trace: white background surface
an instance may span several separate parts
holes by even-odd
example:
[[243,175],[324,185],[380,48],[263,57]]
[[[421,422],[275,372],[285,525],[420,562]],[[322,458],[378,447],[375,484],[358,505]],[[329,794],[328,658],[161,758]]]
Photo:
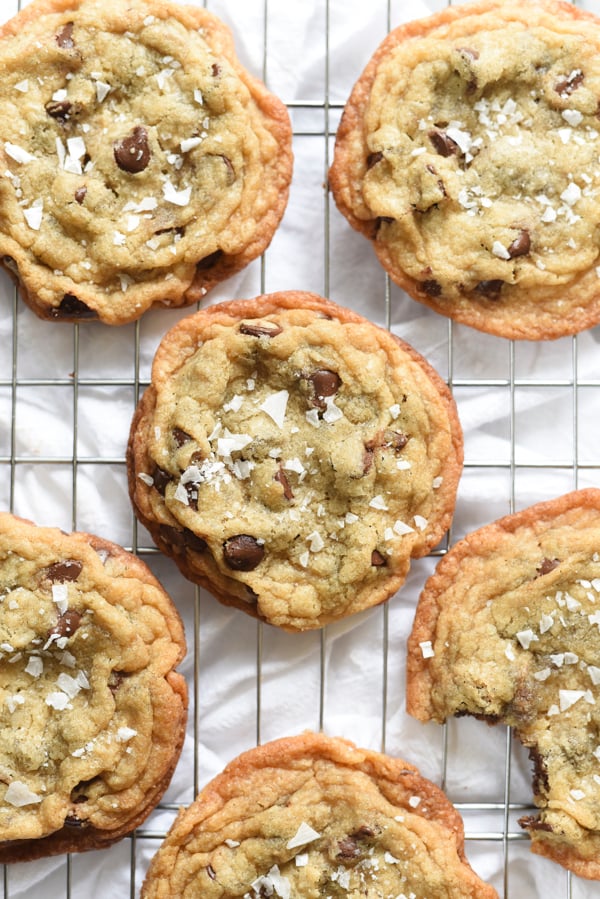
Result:
[[[190,684],[191,702],[188,736],[180,764],[163,802],[137,835],[106,851],[9,867],[0,887],[0,897],[136,897],[149,861],[180,805],[234,756],[259,742],[313,728],[406,758],[445,789],[465,817],[468,857],[480,876],[494,884],[501,896],[588,899],[600,896],[600,886],[568,875],[561,867],[532,855],[516,820],[531,810],[530,765],[525,753],[502,728],[463,718],[444,727],[420,724],[406,716],[404,698],[405,645],[419,591],[435,563],[435,556],[414,564],[406,586],[389,604],[317,633],[286,635],[225,607],[181,578],[173,563],[152,552],[147,533],[135,526],[127,495],[124,451],[136,397],[147,381],[153,352],[166,330],[189,311],[155,310],[137,324],[116,329],[93,323],[78,326],[41,322],[17,299],[7,276],[0,272],[0,506],[42,524],[90,531],[139,551],[167,588],[183,615],[190,651],[182,669]],[[210,294],[209,302],[289,288],[313,290],[361,312],[413,344],[452,385],[465,433],[465,464],[451,540],[499,516],[578,487],[600,485],[600,387],[598,356],[599,329],[550,343],[513,343],[457,326],[410,300],[386,280],[367,241],[349,228],[328,197],[324,184],[340,110],[353,84],[388,28],[443,7],[445,3],[410,0],[212,0],[206,5],[233,28],[240,60],[288,104],[294,125],[295,170],[289,205],[282,224],[265,257]],[[17,12],[16,0],[2,0],[1,20]],[[600,2],[579,4],[600,14]]]

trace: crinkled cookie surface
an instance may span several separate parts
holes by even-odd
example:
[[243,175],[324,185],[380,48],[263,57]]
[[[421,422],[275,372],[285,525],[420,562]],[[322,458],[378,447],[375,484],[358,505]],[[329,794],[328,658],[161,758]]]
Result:
[[404,581],[411,558],[422,556],[441,539],[450,522],[462,463],[462,434],[453,400],[445,384],[418,353],[390,333],[349,310],[309,293],[287,292],[213,306],[183,320],[164,337],[154,360],[152,381],[139,404],[132,424],[128,455],[130,493],[136,513],[163,552],[174,557],[184,574],[222,600],[289,631],[318,627],[388,599]]
[[600,491],[592,489],[570,493],[558,499],[538,504],[472,533],[450,550],[426,585],[420,599],[409,644],[407,710],[420,719],[442,721],[451,715],[467,713],[510,724],[534,761],[533,787],[539,815],[522,819],[521,823],[530,833],[533,851],[551,858],[583,877],[600,880],[600,561]]
[[266,248],[286,206],[292,163],[290,122],[284,105],[238,63],[229,30],[207,10],[153,0],[35,0],[0,30],[0,255],[3,265],[17,278],[23,297],[42,318],[73,321],[99,319],[111,325],[132,321],[155,303],[179,306],[198,301],[214,284],[246,265]]
[[546,339],[576,332],[600,321],[599,237],[600,213],[600,51],[600,20],[568,3],[546,0],[524,3],[490,1],[453,6],[434,16],[398,27],[381,44],[355,86],[340,125],[330,180],[337,204],[352,225],[373,239],[376,253],[389,274],[416,299],[450,317],[490,333],[513,338]]
[[23,861],[50,854],[101,848],[130,833],[152,810],[167,787],[180,752],[185,729],[187,694],[184,678],[173,670],[186,651],[181,622],[172,602],[144,564],[118,546],[87,534],[66,534],[56,529],[39,527],[6,513],[0,513],[0,833],[0,862]]
[[410,896],[431,899],[493,899],[498,893],[478,878],[465,860],[462,820],[441,791],[418,773],[417,769],[401,760],[356,747],[346,741],[317,734],[306,734],[265,744],[238,757],[202,791],[197,800],[180,815],[154,859],[142,889],[142,899],[201,896],[207,899],[254,899],[265,896],[310,899],[326,896],[356,899],[366,896],[391,899]]

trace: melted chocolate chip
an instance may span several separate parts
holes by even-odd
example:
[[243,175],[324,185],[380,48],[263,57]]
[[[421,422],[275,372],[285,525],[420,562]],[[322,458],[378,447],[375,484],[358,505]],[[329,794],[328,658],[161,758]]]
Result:
[[81,613],[74,609],[67,609],[64,613],[59,616],[56,624],[49,632],[49,636],[56,635],[60,637],[69,637],[73,635],[79,627],[81,620]]
[[238,571],[250,571],[255,569],[260,563],[264,556],[264,545],[258,541],[255,537],[248,535],[243,534],[230,537],[223,545],[224,561],[230,569]]
[[87,186],[83,186],[78,188],[75,192],[74,196],[76,201],[81,205],[83,202],[87,193]]
[[547,768],[545,760],[539,751],[536,746],[529,748],[529,757],[534,766],[533,779],[533,789],[535,794],[538,795],[549,790],[549,781]]
[[383,154],[380,150],[379,152],[372,153],[368,155],[366,160],[367,170],[369,170],[383,159]]
[[395,431],[388,428],[377,433],[373,439],[366,444],[367,449],[372,452],[377,449],[390,450],[397,454],[401,452],[408,442],[409,437],[401,432]]
[[519,824],[523,829],[529,830],[551,832],[553,831],[552,825],[546,822],[541,822],[539,818],[530,814],[529,816],[523,816],[517,820]]
[[210,864],[206,866],[206,870],[207,874],[211,880],[216,880],[216,873],[211,865]]
[[97,312],[89,307],[77,297],[71,294],[65,294],[63,297],[59,306],[52,309],[50,315],[56,319],[66,318],[85,319],[96,319],[98,316]]
[[319,369],[312,373],[308,379],[311,383],[313,388],[315,397],[319,398],[334,396],[338,391],[342,383],[338,374],[332,370],[324,369]]
[[275,323],[265,322],[255,323],[247,323],[243,322],[239,328],[240,333],[256,337],[267,337],[272,338],[281,334],[283,329]]
[[145,170],[149,163],[151,155],[147,130],[142,126],[136,126],[128,136],[117,142],[113,146],[114,157],[117,164],[123,171],[134,174]]
[[274,479],[282,485],[284,497],[288,500],[292,500],[294,497],[289,481],[285,473],[281,467],[280,467],[276,473],[275,472]]
[[79,560],[70,559],[57,562],[43,570],[42,575],[44,578],[56,583],[73,582],[78,578],[83,568],[83,563]]
[[191,483],[192,482],[185,484],[185,488],[188,500],[188,504],[190,508],[197,512],[198,508],[198,488],[197,484]]
[[434,148],[439,155],[446,157],[457,154],[459,151],[459,146],[443,131],[436,130],[429,132],[428,136]]
[[156,465],[152,473],[153,483],[154,488],[162,495],[165,495],[166,488],[172,479],[170,473]]
[[51,117],[63,124],[67,121],[74,110],[73,104],[67,100],[60,101],[49,101],[45,106],[46,113]]
[[543,576],[549,573],[554,570],[560,565],[560,561],[558,559],[554,559],[544,558],[536,570],[538,576]]
[[494,279],[492,280],[485,280],[478,283],[475,288],[475,292],[489,299],[498,299],[500,295],[503,285],[505,282],[499,279]]
[[559,81],[555,84],[554,89],[561,97],[567,97],[569,96],[580,87],[584,80],[584,74],[580,71],[576,71],[570,76]]
[[74,46],[73,35],[74,22],[68,22],[63,27],[56,35],[56,42],[61,49],[72,49]]
[[442,287],[435,279],[429,279],[420,283],[420,288],[429,296],[436,297],[441,295],[442,291]]
[[175,443],[178,448],[182,446],[193,439],[189,434],[182,429],[175,427],[172,432],[172,435]]
[[213,63],[211,69],[213,77],[217,77],[220,75],[221,71],[221,67],[217,63]]
[[393,217],[384,216],[380,216],[373,220],[373,231],[371,236],[373,239],[376,238],[379,231],[384,224],[391,224],[395,221]]
[[371,565],[375,567],[383,567],[387,565],[387,561],[385,557],[377,550],[373,550],[371,557]]
[[518,236],[508,247],[507,251],[509,254],[510,258],[514,258],[529,254],[531,246],[530,234],[527,230],[523,229]]
[[87,826],[88,822],[85,821],[73,814],[68,814],[64,820],[64,825],[67,827],[82,828]]
[[200,260],[196,265],[196,269],[199,271],[203,271],[211,268],[222,258],[223,254],[223,250],[219,249]]
[[188,549],[194,552],[203,552],[207,550],[208,546],[207,542],[188,528],[180,530],[170,526],[164,525],[159,528],[161,538],[168,544],[173,551],[180,553]]

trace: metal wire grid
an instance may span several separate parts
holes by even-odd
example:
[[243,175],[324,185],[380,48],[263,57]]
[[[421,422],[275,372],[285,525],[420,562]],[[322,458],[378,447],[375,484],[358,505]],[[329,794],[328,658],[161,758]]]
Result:
[[[502,360],[486,368],[487,338],[443,320],[431,312],[421,310],[435,335],[431,360],[448,382],[462,411],[474,394],[501,402],[504,409],[497,455],[479,451],[477,439],[466,446],[464,479],[473,482],[476,494],[490,472],[501,473],[505,486],[502,497],[481,491],[490,513],[481,520],[462,519],[447,541],[503,513],[545,497],[537,495],[539,476],[554,478],[557,493],[599,482],[600,459],[587,449],[592,441],[583,434],[596,427],[593,416],[600,398],[600,380],[588,364],[589,344],[600,340],[598,329],[588,333],[582,363],[581,336],[535,347],[505,341]],[[21,361],[27,357],[32,317],[12,292],[0,314],[6,316],[8,339],[0,372],[0,436],[7,425],[7,448],[0,441],[0,470],[5,493],[1,504],[18,514],[32,517],[19,494],[20,477],[32,468],[58,474],[65,486],[64,526],[81,530],[85,499],[80,498],[83,470],[96,468],[115,471],[125,478],[123,452],[82,453],[80,447],[83,413],[94,390],[125,391],[133,408],[149,378],[144,361],[157,337],[140,322],[125,328],[132,375],[88,374],[86,360],[91,341],[108,337],[93,326],[45,326],[49,344],[58,336],[61,350],[70,354],[72,371],[67,377],[29,377],[21,375]],[[478,846],[484,844],[503,856],[496,888],[507,899],[532,895],[512,867],[535,863],[527,854],[527,838],[516,824],[519,816],[532,810],[528,792],[516,798],[512,787],[515,750],[509,729],[495,734],[498,743],[504,742],[502,786],[491,801],[453,800],[465,819],[467,855],[477,869]],[[187,591],[187,632],[190,654],[191,731],[194,746],[191,769],[187,773],[189,802],[207,779],[202,747],[204,686],[211,676],[205,665],[203,633],[215,602],[162,567],[163,561],[129,516],[130,541],[120,541],[176,586],[170,591],[177,602]],[[341,15],[333,0],[314,0],[316,38],[323,46],[323,97],[287,102],[293,120],[296,157],[301,158],[304,146],[321,147],[321,176],[325,184],[343,99],[330,93],[332,14]],[[25,394],[40,396],[42,404],[55,389],[71,393],[72,425],[69,449],[61,454],[26,454],[19,447],[19,410]],[[291,644],[261,624],[243,621],[251,640],[253,704],[243,725],[254,734],[249,744],[273,737],[272,690],[265,677],[266,659],[276,656],[284,663]],[[398,607],[395,599],[369,614],[369,639],[375,635],[381,655],[377,700],[380,735],[371,739],[384,752],[395,739],[393,723],[389,721],[390,693],[397,689],[398,648],[392,637],[392,619]],[[100,883],[94,896],[137,896],[147,861],[165,835],[167,825],[154,826],[152,815],[143,827],[112,850],[110,865],[120,870],[119,886]],[[330,682],[340,677],[341,666],[331,661],[331,627],[312,636],[312,664],[318,671],[309,712],[298,728],[330,729]],[[322,194],[322,284],[314,287],[328,297],[334,292],[332,235],[342,229],[326,189]],[[94,862],[86,857],[64,857],[50,889],[43,887],[43,895],[73,899],[81,894],[78,871]],[[544,892],[545,899],[583,899],[600,895],[600,889],[553,866],[552,893]],[[412,311],[391,282],[382,276],[380,295],[381,321],[391,328],[401,321],[399,309]],[[448,791],[448,769],[459,764],[454,721],[439,729],[441,748],[439,784]],[[269,84],[271,33],[275,16],[283,10],[272,0],[257,0],[262,7],[262,76]],[[40,896],[39,881],[25,889],[14,868],[3,868],[3,898]],[[540,403],[545,404],[549,415],[536,423],[538,445],[522,452],[521,437]],[[254,267],[255,284],[261,293],[269,289],[269,269],[273,248]],[[403,20],[401,3],[379,0],[386,30]],[[554,403],[567,410],[569,433],[552,433]],[[164,801],[157,808],[173,819],[180,803]],[[157,327],[165,330],[173,321],[162,316]],[[532,354],[541,375],[530,375]],[[540,402],[519,402],[528,393]],[[245,3],[235,0],[243,21]],[[443,546],[427,560],[432,567]],[[220,13],[217,1],[203,4]],[[428,4],[433,12],[445,3]],[[418,585],[422,582],[424,569],[418,572]],[[225,759],[232,756],[223,746]]]

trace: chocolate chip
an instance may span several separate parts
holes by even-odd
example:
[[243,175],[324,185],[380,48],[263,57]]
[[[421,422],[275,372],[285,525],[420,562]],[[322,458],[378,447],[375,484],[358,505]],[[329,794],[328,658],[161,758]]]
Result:
[[84,821],[75,815],[74,814],[70,814],[65,817],[64,821],[64,825],[68,827],[81,828],[88,826],[88,822]]
[[196,265],[196,269],[199,271],[203,271],[211,268],[221,259],[223,255],[223,251],[219,249],[200,260]]
[[282,333],[282,328],[275,323],[266,322],[252,323],[242,322],[239,328],[240,333],[257,337],[267,337],[272,338]]
[[442,291],[442,287],[435,279],[429,279],[420,283],[420,288],[429,296],[436,297],[441,295]]
[[128,136],[117,142],[113,146],[114,157],[117,164],[123,171],[134,174],[145,170],[148,165],[151,154],[148,138],[147,130],[142,126],[136,126]]
[[558,559],[554,559],[544,558],[536,570],[538,576],[543,576],[549,573],[554,570],[560,565],[560,561]]
[[376,238],[379,231],[384,224],[391,224],[395,221],[393,217],[384,216],[380,216],[373,220],[373,231],[371,235],[372,239]]
[[223,543],[224,560],[227,566],[233,570],[240,571],[250,571],[255,569],[260,563],[264,556],[264,545],[258,541],[255,537],[244,534],[231,537]]
[[221,68],[217,63],[213,63],[211,69],[213,77],[217,77],[219,76],[221,72]]
[[371,557],[371,565],[375,567],[383,567],[387,565],[387,561],[385,557],[377,550],[373,550]]
[[490,299],[498,299],[500,295],[503,285],[505,282],[499,279],[495,279],[491,280],[484,280],[478,283],[475,288],[475,291],[479,294]]
[[546,762],[536,745],[529,748],[529,757],[534,766],[533,779],[533,789],[535,794],[538,795],[543,792],[547,792],[549,788],[549,780]]
[[337,858],[344,860],[349,860],[358,858],[362,853],[362,849],[352,837],[348,837],[338,841],[338,847]]
[[189,434],[182,429],[175,427],[172,432],[173,439],[177,447],[179,448],[185,444],[193,439]]
[[391,450],[395,453],[400,453],[404,448],[409,440],[408,436],[400,432],[388,428],[377,433],[373,439],[366,444],[367,449],[372,452],[378,449]]
[[78,578],[83,568],[83,563],[79,560],[70,559],[54,563],[54,564],[43,569],[42,576],[54,583],[74,582]]
[[49,632],[49,636],[56,635],[60,637],[69,637],[73,635],[80,625],[81,617],[81,613],[74,609],[68,609],[59,616],[56,624]]
[[570,76],[559,81],[555,84],[554,89],[561,97],[567,97],[569,96],[580,87],[584,80],[584,74],[580,71],[576,71]]
[[216,880],[216,873],[211,865],[210,864],[206,866],[206,870],[207,874],[211,880]]
[[177,553],[182,553],[185,549],[189,549],[194,552],[204,552],[208,548],[208,544],[204,539],[187,528],[180,530],[170,526],[162,525],[159,529],[160,536],[164,542],[168,544],[173,551]]
[[523,816],[517,820],[519,824],[523,829],[529,830],[551,832],[553,831],[552,825],[546,822],[541,822],[539,818],[530,814],[529,816]]
[[56,35],[56,42],[61,49],[72,49],[74,46],[74,42],[72,37],[74,25],[74,22],[68,22],[63,27]]
[[281,466],[274,476],[275,480],[282,485],[284,497],[288,500],[292,500],[294,497],[289,481]]
[[197,512],[198,508],[198,485],[191,482],[185,483],[185,488],[188,500],[188,504],[190,508]]
[[70,101],[65,100],[61,101],[49,101],[45,106],[46,113],[51,117],[63,124],[68,120],[74,109],[73,105]]
[[334,371],[326,369],[319,369],[312,373],[308,379],[311,383],[314,391],[315,397],[320,398],[334,396],[338,391],[342,383],[338,374]]
[[526,229],[521,230],[519,235],[508,247],[507,251],[509,254],[510,258],[514,258],[526,255],[530,252],[531,245],[530,234]]
[[153,485],[160,494],[164,496],[167,485],[171,482],[171,477],[170,473],[156,465],[152,473]]
[[50,313],[51,317],[57,319],[65,318],[86,319],[96,319],[98,316],[97,312],[89,307],[77,297],[71,294],[65,294],[62,299],[58,307],[53,308]]
[[111,693],[115,695],[121,684],[131,675],[127,672],[121,671],[117,671],[113,670],[110,674],[108,681],[108,686]]
[[383,154],[380,150],[379,152],[372,153],[367,156],[367,160],[366,162],[367,166],[367,170],[369,170],[383,159]]
[[446,157],[457,154],[459,151],[459,146],[443,131],[436,130],[429,132],[428,136],[434,148],[439,155]]
[[77,202],[81,205],[83,202],[87,193],[87,186],[82,186],[76,190],[74,195]]

